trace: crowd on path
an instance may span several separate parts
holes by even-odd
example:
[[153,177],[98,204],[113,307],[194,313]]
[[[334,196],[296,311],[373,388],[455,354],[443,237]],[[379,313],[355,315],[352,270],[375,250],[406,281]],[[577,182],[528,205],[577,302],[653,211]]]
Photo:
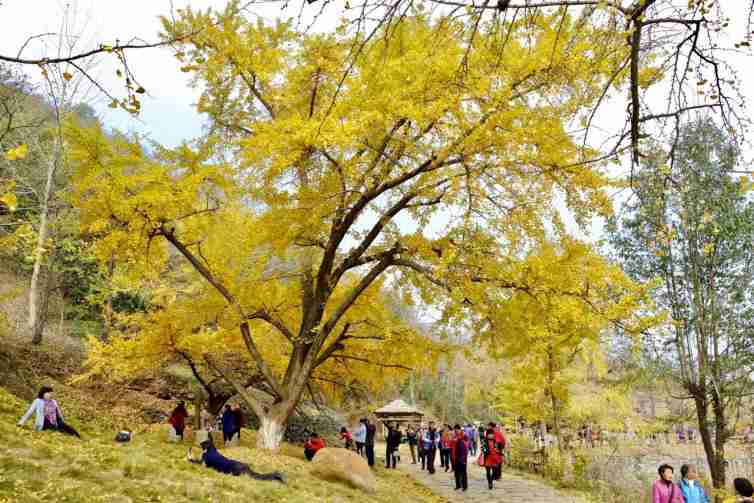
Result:
[[[387,433],[385,439],[385,469],[395,469],[400,460],[400,446],[405,442],[408,446],[412,464],[421,464],[421,469],[433,475],[437,472],[436,464],[439,457],[439,469],[445,472],[452,472],[455,480],[456,490],[468,491],[468,470],[469,460],[485,470],[488,488],[493,490],[494,482],[502,477],[502,467],[509,452],[510,445],[503,432],[503,427],[491,421],[488,425],[457,424],[453,426],[446,424],[437,428],[434,422],[419,425],[409,424],[403,430],[397,423],[385,422]],[[376,425],[366,418],[362,418],[353,435],[343,426],[340,436],[344,447],[348,449],[354,448],[357,454],[365,457],[369,466],[374,466],[374,444]]]

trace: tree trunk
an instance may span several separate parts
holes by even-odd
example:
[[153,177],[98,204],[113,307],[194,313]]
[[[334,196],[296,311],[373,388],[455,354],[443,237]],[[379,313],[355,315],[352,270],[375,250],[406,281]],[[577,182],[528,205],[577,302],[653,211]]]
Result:
[[257,447],[263,449],[275,452],[279,450],[285,430],[285,423],[283,419],[277,415],[259,416],[260,424],[257,434]]
[[194,419],[194,431],[199,431],[202,427],[201,421],[201,417],[203,398],[203,393],[199,390],[197,385],[195,389],[194,398],[194,410],[195,414]]
[[554,355],[551,346],[548,350],[548,390],[551,400],[553,419],[553,426],[554,432],[557,442],[557,447],[559,451],[563,452],[560,425],[560,404],[554,392],[554,382],[555,368]]
[[[713,411],[715,419],[715,468],[711,472],[713,487],[718,490],[725,489],[726,478],[725,455],[725,443],[727,439],[726,432],[726,419],[724,406],[720,402],[719,398],[713,397]],[[716,495],[716,503],[722,503],[722,497]]]
[[108,290],[103,311],[104,322],[102,339],[105,341],[109,340],[109,335],[112,327],[113,311],[112,278],[113,280],[115,262],[112,254],[109,260],[107,272],[108,272]]
[[32,337],[32,344],[40,344],[42,340],[43,330],[43,322],[41,321],[40,304],[40,278],[42,266],[45,254],[44,248],[48,233],[49,202],[53,188],[53,182],[57,159],[57,152],[53,153],[48,167],[46,183],[40,210],[40,223],[36,245],[33,254],[34,262],[30,284],[29,299],[29,317],[28,324]]
[[[695,396],[695,400],[699,429],[714,489],[725,489],[724,446],[724,439],[721,435],[720,427],[717,426],[724,418],[718,418],[716,412],[716,432],[714,445],[712,440],[709,423],[707,418],[708,410],[708,404],[703,390],[695,393],[702,396]],[[722,503],[722,499],[717,495],[714,502],[718,503]]]

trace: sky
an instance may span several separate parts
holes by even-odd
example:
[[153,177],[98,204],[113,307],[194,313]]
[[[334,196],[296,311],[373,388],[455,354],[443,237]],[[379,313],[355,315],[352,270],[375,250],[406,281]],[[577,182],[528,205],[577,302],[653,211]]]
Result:
[[[100,44],[138,37],[147,41],[156,41],[160,28],[159,16],[169,14],[172,8],[176,9],[189,5],[194,9],[221,8],[226,4],[225,0],[23,0],[0,0],[0,53],[16,55],[30,35],[60,31],[61,18],[67,7],[75,16],[71,23],[81,35],[81,48],[89,48]],[[107,108],[108,101],[101,96],[90,103],[107,126],[124,131],[137,131],[166,146],[171,147],[196,137],[202,133],[203,119],[193,108],[199,93],[189,86],[187,75],[179,70],[181,64],[174,58],[170,49],[150,49],[129,52],[129,65],[147,92],[142,101],[142,112],[137,119],[123,111]],[[289,10],[282,11],[280,2],[271,2],[254,7],[254,13],[265,19],[271,20],[278,16],[296,17],[302,4],[305,18],[319,11],[319,3],[307,5],[291,0]],[[754,99],[754,62],[749,55],[734,55],[731,60],[739,73],[743,94]],[[598,121],[604,130],[620,128],[625,120],[625,97],[621,96],[602,110]],[[115,75],[116,66],[114,58],[100,58],[100,66],[93,72],[106,88],[118,90],[120,83]],[[41,38],[29,44],[23,55],[32,58],[49,53],[49,46],[55,41]],[[320,19],[316,28],[324,30],[334,26],[342,6],[337,2]],[[731,20],[731,29],[737,35],[745,32],[743,15]],[[725,5],[739,5],[743,14],[748,0],[725,0]],[[602,224],[596,221],[590,234],[599,237]],[[30,77],[38,78],[39,69],[27,67]],[[116,92],[116,96],[122,96],[124,92]]]

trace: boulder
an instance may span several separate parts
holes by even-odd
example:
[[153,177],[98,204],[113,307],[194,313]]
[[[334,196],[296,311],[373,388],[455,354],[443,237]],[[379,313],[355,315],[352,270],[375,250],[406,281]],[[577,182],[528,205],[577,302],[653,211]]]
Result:
[[163,427],[167,430],[168,441],[174,443],[181,442],[181,438],[176,432],[174,428],[170,425],[167,425]]
[[375,491],[376,480],[365,459],[352,451],[341,448],[323,448],[317,452],[311,463],[311,470],[313,474],[323,479],[345,483],[353,487],[370,493]]

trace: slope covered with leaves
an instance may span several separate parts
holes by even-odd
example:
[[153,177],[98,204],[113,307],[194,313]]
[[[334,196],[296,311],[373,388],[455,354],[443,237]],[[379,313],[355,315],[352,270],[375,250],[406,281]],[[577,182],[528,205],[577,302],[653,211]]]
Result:
[[[16,503],[44,501],[69,502],[199,502],[234,502],[238,501],[273,502],[387,502],[406,499],[417,502],[441,502],[400,472],[377,469],[377,492],[368,495],[340,484],[323,481],[311,475],[309,466],[299,453],[300,447],[286,444],[279,455],[247,447],[230,448],[227,455],[250,463],[258,471],[280,470],[289,478],[286,486],[270,482],[259,482],[247,478],[222,475],[188,463],[185,459],[187,446],[167,443],[164,429],[137,434],[132,443],[121,445],[113,441],[114,432],[86,425],[88,418],[80,417],[70,405],[65,411],[73,425],[80,428],[86,439],[81,441],[54,433],[38,433],[28,427],[21,429],[15,423],[27,404],[0,387],[0,486],[0,502]],[[252,433],[247,433],[243,443],[253,445]]]

